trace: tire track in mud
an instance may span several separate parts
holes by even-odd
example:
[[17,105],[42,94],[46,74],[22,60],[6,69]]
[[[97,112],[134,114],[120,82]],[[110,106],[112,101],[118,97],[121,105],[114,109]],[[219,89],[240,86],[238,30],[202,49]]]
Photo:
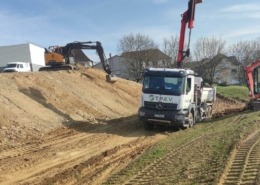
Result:
[[235,184],[242,185],[248,185],[259,184],[260,160],[260,130],[258,130],[252,134],[245,140],[240,143],[240,146],[234,150],[226,170],[225,171],[220,181],[219,185],[231,185]]
[[[187,184],[191,183],[191,178],[195,182],[199,184],[212,184],[216,178],[215,174],[221,170],[221,168],[219,165],[218,158],[212,157],[212,153],[208,153],[204,150],[208,144],[202,141],[208,141],[222,138],[218,134],[214,135],[206,133],[197,137],[196,137],[187,143],[169,152],[163,157],[154,161],[145,163],[148,164],[141,171],[137,172],[131,171],[131,169],[122,171],[112,176],[103,184],[108,185],[116,184],[114,185],[121,184],[127,185],[144,184]],[[239,114],[234,117],[226,126],[236,124],[247,116],[243,114]],[[211,167],[206,167],[206,173],[201,174],[201,168],[200,164],[206,164]],[[183,165],[182,169],[174,168],[179,165]],[[214,125],[210,125],[207,129],[214,127]],[[134,174],[130,176],[126,174]]]
[[[79,164],[70,168],[66,169],[65,171],[58,175],[46,180],[45,182],[40,184],[58,183],[73,184],[81,185],[82,184],[99,184],[111,174],[115,170],[122,169],[127,165],[129,161],[133,160],[136,156],[141,154],[148,148],[157,140],[143,137],[136,140],[130,142],[126,144],[121,145],[106,151],[99,155],[91,158],[86,161],[83,161]],[[77,180],[75,183],[75,176],[79,175]]]
[[[176,158],[178,154],[183,152],[184,151],[189,149],[189,147],[195,144],[204,139],[204,136],[200,136],[195,138],[191,141],[168,153],[163,158],[156,160],[152,162],[142,170],[133,176],[130,179],[123,183],[119,183],[117,176],[115,176],[109,179],[105,184],[123,184],[127,185],[144,184],[164,184],[171,183],[172,178],[169,174],[173,169],[174,171],[174,163],[175,163],[177,159]],[[126,175],[124,174],[120,174],[120,176]],[[129,173],[128,171],[124,173]]]
[[[61,129],[51,132],[40,140],[30,142],[17,148],[10,148],[0,152],[0,171],[4,173],[0,173],[0,184],[49,184],[53,182],[59,182],[65,179],[64,177],[71,177],[70,181],[75,181],[75,171],[80,171],[80,176],[82,176],[82,182],[85,184],[92,179],[98,180],[102,176],[106,177],[105,174],[112,170],[119,168],[137,155],[141,153],[148,147],[158,140],[158,137],[151,135],[147,137],[136,118],[132,119],[130,118],[127,120],[121,120],[118,122],[102,126],[98,125],[93,127],[91,126],[78,125],[72,129]],[[66,173],[66,176],[61,175]]]

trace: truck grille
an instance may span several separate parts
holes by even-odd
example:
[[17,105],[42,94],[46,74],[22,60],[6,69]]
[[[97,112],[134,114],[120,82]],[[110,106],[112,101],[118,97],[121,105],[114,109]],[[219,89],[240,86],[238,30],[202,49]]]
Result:
[[158,102],[149,102],[145,101],[144,103],[144,107],[152,109],[161,110],[177,110],[177,104],[168,103]]

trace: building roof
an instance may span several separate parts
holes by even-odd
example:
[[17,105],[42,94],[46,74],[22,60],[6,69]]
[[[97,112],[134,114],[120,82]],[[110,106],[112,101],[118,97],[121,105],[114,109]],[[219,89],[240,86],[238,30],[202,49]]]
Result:
[[92,62],[93,64],[93,61],[86,56],[84,52],[80,49],[73,49],[71,52],[74,58],[75,62]]
[[227,62],[229,62],[234,65],[239,65],[238,61],[235,56],[229,56],[229,57],[223,54],[219,54],[217,55],[212,59],[203,59],[202,61],[192,62],[188,62],[184,64],[184,68],[185,67],[193,69],[198,68],[202,66],[208,65],[212,65],[210,63],[214,62],[214,64],[215,66],[222,62],[225,58]]
[[144,57],[144,55],[147,59],[156,60],[169,60],[172,58],[170,57],[158,49],[157,48],[155,49],[151,49],[139,51],[124,52],[121,56],[127,58],[137,58]]

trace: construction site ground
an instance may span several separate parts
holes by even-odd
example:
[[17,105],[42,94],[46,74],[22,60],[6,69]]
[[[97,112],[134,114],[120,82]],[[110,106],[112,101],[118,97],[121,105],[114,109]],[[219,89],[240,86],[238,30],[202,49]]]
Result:
[[0,73],[0,170],[0,185],[7,185],[19,184],[23,185],[40,184],[44,185],[57,184],[151,184],[259,184],[260,176],[260,112],[245,111],[246,103],[236,100],[229,100],[219,95],[213,109],[213,119],[202,122],[189,129],[182,130],[166,127],[157,127],[152,131],[146,131],[138,120],[137,111],[140,104],[141,84],[119,78],[116,83],[109,83],[105,81],[105,74],[102,70],[88,69],[81,69],[74,71],[40,72],[28,73]]

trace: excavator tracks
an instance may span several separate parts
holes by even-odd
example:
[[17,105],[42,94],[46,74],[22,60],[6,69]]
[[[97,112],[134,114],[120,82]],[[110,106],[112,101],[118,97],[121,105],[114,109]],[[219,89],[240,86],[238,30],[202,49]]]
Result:
[[223,174],[221,179],[219,185],[248,185],[259,184],[260,177],[260,130],[258,130],[258,131],[249,136],[233,153],[228,166],[225,173]]

